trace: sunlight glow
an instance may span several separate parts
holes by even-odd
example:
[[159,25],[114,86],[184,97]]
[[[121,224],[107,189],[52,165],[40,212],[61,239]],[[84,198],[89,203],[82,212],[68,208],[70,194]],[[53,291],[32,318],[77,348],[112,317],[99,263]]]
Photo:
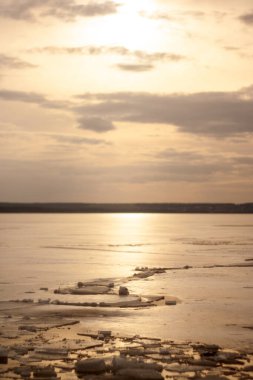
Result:
[[[92,35],[93,41],[96,45],[119,46],[123,46],[129,49],[149,50],[155,49],[158,41],[158,31],[155,24],[149,19],[142,16],[141,13],[150,13],[154,7],[152,0],[138,1],[128,1],[124,4],[122,6],[117,14],[99,20],[93,21],[90,27],[90,35]],[[82,44],[87,37],[87,30],[84,36],[85,28],[79,23],[75,37],[75,45]]]
[[118,219],[124,220],[139,221],[137,220],[142,221],[144,219],[146,219],[147,215],[143,213],[121,213],[117,214],[114,215],[116,215]]

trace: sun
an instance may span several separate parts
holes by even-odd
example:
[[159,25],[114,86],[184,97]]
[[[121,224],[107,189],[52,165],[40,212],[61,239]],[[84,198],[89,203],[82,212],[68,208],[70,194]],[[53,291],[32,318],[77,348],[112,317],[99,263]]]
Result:
[[119,7],[118,13],[111,15],[99,20],[92,20],[89,25],[84,28],[81,24],[78,25],[75,40],[76,45],[81,43],[85,40],[89,39],[94,45],[111,46],[123,46],[132,50],[155,50],[159,40],[158,35],[158,31],[154,22],[147,17],[145,17],[145,14],[150,14],[154,8],[153,1],[151,0],[128,0]]

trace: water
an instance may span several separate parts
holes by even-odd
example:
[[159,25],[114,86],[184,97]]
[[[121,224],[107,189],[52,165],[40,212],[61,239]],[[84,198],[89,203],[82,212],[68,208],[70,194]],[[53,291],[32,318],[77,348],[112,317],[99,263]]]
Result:
[[[181,214],[0,214],[0,300],[7,300],[45,297],[45,292],[41,291],[40,287],[48,287],[49,291],[46,296],[54,298],[53,290],[61,286],[96,278],[121,277],[132,275],[136,266],[163,267],[181,267],[188,264],[194,269],[170,272],[141,281],[132,282],[129,286],[131,292],[142,294],[154,294],[173,295],[180,299],[181,303],[174,307],[157,307],[149,310],[127,311],[122,317],[112,318],[106,322],[108,327],[138,332],[143,332],[174,339],[184,339],[208,341],[216,340],[227,345],[252,346],[252,331],[242,326],[253,325],[252,296],[253,289],[252,268],[202,268],[208,265],[222,265],[242,263],[247,259],[253,258],[253,215]],[[96,324],[104,324],[103,320],[97,320]],[[88,326],[95,321],[85,321]]]

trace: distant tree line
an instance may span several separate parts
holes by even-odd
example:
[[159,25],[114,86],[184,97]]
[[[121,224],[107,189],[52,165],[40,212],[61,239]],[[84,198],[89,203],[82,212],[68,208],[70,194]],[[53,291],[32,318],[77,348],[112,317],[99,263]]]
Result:
[[0,213],[241,213],[253,213],[253,203],[233,204],[235,203],[114,203],[116,204],[110,203],[12,203],[2,202],[0,205]]

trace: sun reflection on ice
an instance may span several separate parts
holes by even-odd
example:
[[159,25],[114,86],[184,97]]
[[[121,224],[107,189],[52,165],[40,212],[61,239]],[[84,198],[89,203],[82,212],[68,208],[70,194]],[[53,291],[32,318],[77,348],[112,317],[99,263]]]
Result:
[[113,220],[113,224],[115,239],[121,245],[132,247],[136,247],[142,245],[146,243],[147,222],[150,216],[142,213],[118,213],[112,215]]
[[114,214],[113,217],[114,241],[113,245],[120,247],[123,262],[124,260],[131,261],[133,266],[145,264],[146,260],[147,248],[149,247],[150,243],[149,239],[150,235],[150,226],[151,228],[150,220],[151,216],[143,213],[124,213],[120,214]]

